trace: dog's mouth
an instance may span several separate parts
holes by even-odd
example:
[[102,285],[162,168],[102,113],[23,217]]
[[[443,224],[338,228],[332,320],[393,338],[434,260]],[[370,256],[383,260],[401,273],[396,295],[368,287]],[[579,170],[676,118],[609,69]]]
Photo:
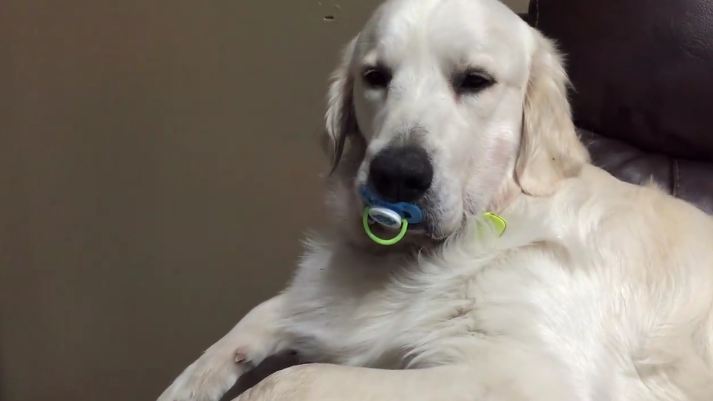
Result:
[[431,213],[431,208],[426,197],[416,202],[392,202],[382,199],[367,187],[361,186],[358,191],[359,203],[361,214],[361,220],[364,235],[379,245],[391,246],[403,242],[441,241],[446,237],[437,234]]

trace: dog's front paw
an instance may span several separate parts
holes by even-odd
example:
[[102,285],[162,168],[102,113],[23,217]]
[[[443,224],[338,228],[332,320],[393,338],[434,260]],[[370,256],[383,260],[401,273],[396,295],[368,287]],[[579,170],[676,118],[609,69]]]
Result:
[[[324,390],[331,386],[324,386],[320,387],[314,386],[320,376],[319,365],[299,365],[289,367],[274,373],[263,380],[258,384],[245,392],[232,401],[301,401],[324,400],[338,400],[344,397],[334,394],[330,394]],[[339,393],[343,394],[343,388],[335,386]]]
[[250,363],[245,352],[237,350],[232,356],[205,354],[195,362],[186,368],[160,396],[157,401],[218,401],[235,383],[241,374],[249,369]]

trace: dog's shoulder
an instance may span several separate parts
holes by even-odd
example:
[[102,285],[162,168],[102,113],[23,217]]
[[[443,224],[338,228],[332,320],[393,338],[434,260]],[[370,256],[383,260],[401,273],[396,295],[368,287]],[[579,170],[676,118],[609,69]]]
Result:
[[[591,233],[599,237],[610,237],[625,246],[639,243],[646,247],[659,250],[696,252],[710,255],[713,250],[710,244],[713,239],[713,217],[685,201],[668,194],[653,181],[645,185],[636,185],[619,180],[600,168],[588,166],[563,195],[560,207],[565,208],[569,206],[577,211],[576,217],[571,221],[575,223],[582,221],[589,223],[592,228]],[[704,247],[702,240],[707,242]],[[675,256],[680,259],[680,254]]]

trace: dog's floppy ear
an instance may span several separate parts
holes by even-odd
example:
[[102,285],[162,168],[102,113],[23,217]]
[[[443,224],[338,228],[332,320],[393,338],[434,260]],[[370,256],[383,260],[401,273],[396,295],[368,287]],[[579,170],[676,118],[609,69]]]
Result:
[[531,63],[530,76],[524,102],[524,117],[522,138],[516,168],[516,175],[519,185],[525,193],[537,196],[545,196],[555,191],[560,180],[578,174],[584,163],[588,162],[589,156],[587,151],[578,139],[572,119],[570,107],[567,97],[568,79],[560,56],[553,43],[538,32],[533,30],[536,43]]
[[331,172],[336,169],[342,156],[348,136],[358,132],[353,103],[353,78],[350,72],[353,54],[355,49],[357,39],[355,38],[346,46],[339,65],[333,74],[330,83],[327,99],[327,107],[325,119],[326,127],[325,136],[327,151],[331,160]]

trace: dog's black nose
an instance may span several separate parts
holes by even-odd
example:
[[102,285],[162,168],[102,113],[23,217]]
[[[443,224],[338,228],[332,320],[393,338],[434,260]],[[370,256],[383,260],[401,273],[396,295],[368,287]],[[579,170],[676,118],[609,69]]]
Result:
[[425,150],[416,146],[389,147],[378,153],[371,163],[369,174],[369,184],[385,200],[393,202],[410,202],[421,198],[431,186],[433,175],[433,167]]

